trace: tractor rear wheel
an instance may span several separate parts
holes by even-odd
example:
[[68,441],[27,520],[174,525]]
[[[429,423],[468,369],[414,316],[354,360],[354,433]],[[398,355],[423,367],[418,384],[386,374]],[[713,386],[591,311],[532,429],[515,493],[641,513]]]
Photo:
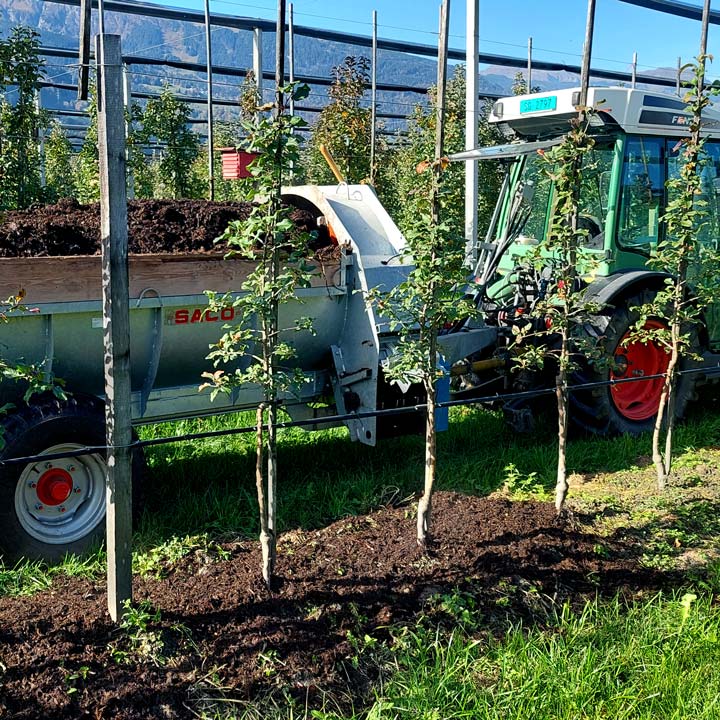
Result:
[[[602,358],[598,361],[586,361],[573,377],[573,385],[647,376],[649,379],[571,391],[571,417],[575,425],[584,430],[598,435],[638,434],[653,430],[664,382],[663,377],[650,377],[666,373],[670,356],[659,344],[652,342],[645,343],[629,340],[639,316],[633,308],[652,301],[653,295],[647,291],[625,300],[607,315],[596,316],[587,328],[588,335],[597,339]],[[685,415],[688,405],[694,399],[699,373],[680,375],[677,385],[675,415],[679,418]],[[659,318],[649,318],[644,327],[649,330],[667,327],[666,322]],[[698,342],[695,338],[693,350],[698,351]],[[681,362],[681,370],[688,364]]]

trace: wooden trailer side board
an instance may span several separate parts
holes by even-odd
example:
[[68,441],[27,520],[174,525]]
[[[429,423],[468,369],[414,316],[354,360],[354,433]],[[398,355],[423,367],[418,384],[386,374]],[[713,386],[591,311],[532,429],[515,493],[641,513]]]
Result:
[[[242,283],[255,268],[254,263],[238,259],[225,259],[220,255],[130,255],[129,263],[130,299],[138,298],[144,291],[152,290],[161,296],[171,296],[201,294],[206,290],[219,292],[238,291]],[[99,256],[12,258],[0,258],[0,297],[6,298],[23,289],[29,306],[34,304],[98,300],[102,299],[101,260]],[[340,264],[337,260],[330,263],[311,261],[317,269],[312,279],[312,287],[338,287],[340,282]]]

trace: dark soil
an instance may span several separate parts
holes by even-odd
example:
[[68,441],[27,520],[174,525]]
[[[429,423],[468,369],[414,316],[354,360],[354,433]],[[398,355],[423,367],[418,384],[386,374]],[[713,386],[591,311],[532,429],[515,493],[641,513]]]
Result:
[[[129,252],[135,254],[218,252],[223,253],[228,247],[214,242],[225,230],[231,221],[247,219],[252,207],[249,203],[225,202],[212,202],[200,200],[140,200],[128,202],[128,234]],[[0,257],[30,257],[92,255],[100,253],[100,212],[98,204],[82,205],[73,200],[65,200],[54,205],[38,206],[22,211],[8,211],[2,216],[0,224]],[[300,231],[322,233],[311,245],[312,250],[331,244],[326,228],[317,228],[315,217],[311,213],[295,208],[291,216]]]
[[89,718],[146,719],[195,717],[201,695],[247,700],[284,688],[313,708],[326,692],[361,703],[369,691],[369,676],[349,660],[355,653],[348,636],[386,638],[388,624],[417,623],[421,613],[433,613],[433,597],[457,588],[474,594],[480,626],[499,633],[511,622],[541,623],[551,605],[568,599],[577,604],[598,593],[634,595],[659,588],[666,577],[640,568],[623,545],[583,530],[570,519],[558,520],[551,505],[439,493],[434,502],[434,531],[439,543],[427,557],[415,546],[413,513],[409,507],[384,508],[368,516],[343,520],[319,531],[293,531],[279,538],[278,587],[271,595],[260,582],[258,544],[250,541],[225,545],[229,558],[199,551],[166,568],[164,579],[136,579],[135,601],[148,601],[161,617],[150,622],[150,651],[145,654],[108,620],[104,587],[79,578],[58,580],[52,590],[26,598],[0,598],[0,718]]

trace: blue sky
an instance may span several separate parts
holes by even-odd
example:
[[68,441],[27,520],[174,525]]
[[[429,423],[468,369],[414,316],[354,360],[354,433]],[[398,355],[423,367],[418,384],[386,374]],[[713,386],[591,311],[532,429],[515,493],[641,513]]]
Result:
[[[535,58],[579,64],[584,34],[587,6],[586,0],[479,0],[481,52],[525,57],[528,35],[533,37]],[[633,51],[637,51],[640,72],[648,68],[675,66],[679,55],[686,61],[697,55],[701,23],[641,8],[616,0],[597,0],[596,23],[592,66],[608,69],[626,69],[630,65]],[[431,44],[436,44],[439,0],[354,0],[332,3],[327,0],[294,0],[295,23],[370,35],[372,11],[377,10],[380,36]],[[220,13],[275,19],[277,6],[274,1],[211,0],[211,11]],[[451,0],[450,46],[463,48],[465,43],[465,0]],[[186,7],[202,10],[204,0],[163,0],[162,4]],[[710,25],[709,52],[713,53],[713,40],[720,37],[720,28]],[[720,47],[717,63],[708,70],[711,77],[720,76]],[[701,0],[689,0],[690,4],[702,6]],[[714,1],[720,10],[720,0]]]

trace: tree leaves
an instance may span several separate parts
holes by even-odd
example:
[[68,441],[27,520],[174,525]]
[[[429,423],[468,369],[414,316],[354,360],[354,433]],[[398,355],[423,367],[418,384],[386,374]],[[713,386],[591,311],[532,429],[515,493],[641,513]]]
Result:
[[40,180],[38,147],[36,139],[40,130],[48,125],[47,113],[39,111],[35,103],[35,97],[41,79],[44,62],[40,57],[40,34],[28,27],[16,26],[6,40],[0,40],[0,94],[8,87],[13,85],[13,92],[0,98],[0,201],[0,208],[25,208],[43,198],[43,190]]

